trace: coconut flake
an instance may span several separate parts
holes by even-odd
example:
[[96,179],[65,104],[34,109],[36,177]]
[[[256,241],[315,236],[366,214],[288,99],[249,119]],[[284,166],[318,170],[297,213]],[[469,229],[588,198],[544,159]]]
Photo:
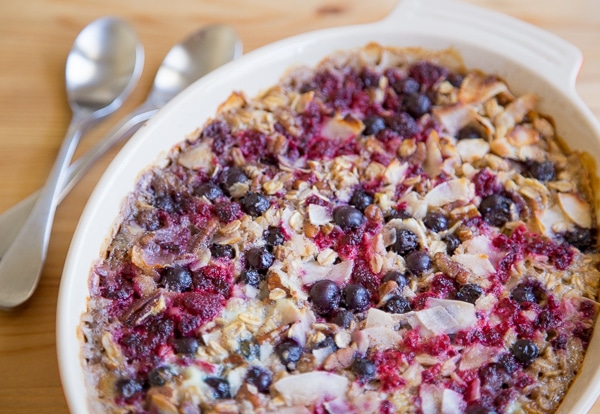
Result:
[[438,387],[434,385],[426,384],[422,384],[419,388],[419,394],[421,401],[421,409],[424,414],[439,414],[441,407],[442,403],[443,391]]
[[452,259],[465,267],[477,276],[486,277],[495,272],[495,268],[491,263],[487,254],[481,253],[476,254],[453,254]]
[[342,398],[344,397],[348,386],[348,379],[343,376],[321,371],[315,371],[296,375],[289,375],[279,380],[273,384],[274,388],[279,392],[288,405],[310,405],[320,400]]
[[333,281],[340,285],[347,283],[350,279],[352,272],[354,264],[354,260],[346,260],[332,266],[330,270],[325,276],[325,278]]
[[[429,335],[427,336],[437,336],[446,333],[450,333],[449,330],[454,331],[457,323],[447,310],[440,306],[435,306],[430,308],[424,309],[415,313],[417,323],[428,331]],[[411,320],[411,326],[416,327]]]
[[469,180],[465,178],[460,178],[454,179],[442,183],[435,187],[426,195],[425,200],[429,206],[440,207],[456,201],[467,201],[473,198],[474,194],[473,184],[469,182]]
[[[426,142],[426,158],[423,165],[423,169],[429,177],[437,177],[441,173],[442,169],[443,160],[441,150],[437,133],[434,130],[429,136]],[[408,166],[408,163],[404,164]]]
[[472,112],[472,107],[463,103],[457,103],[452,105],[435,107],[432,109],[432,113],[437,119],[448,134],[455,136],[461,128],[468,124],[473,117]]
[[311,410],[310,412],[306,407],[302,406],[296,406],[292,407],[278,407],[277,409],[277,413],[280,414],[311,414]]
[[[457,324],[456,328],[459,330],[468,329],[477,323],[477,318],[475,312],[475,308],[473,304],[462,301],[456,300],[441,299],[435,298],[430,298],[428,301],[428,306],[440,306],[444,307],[455,320]],[[455,332],[447,332],[451,334]]]
[[550,208],[547,208],[541,211],[537,210],[534,213],[536,223],[540,231],[545,235],[551,238],[554,234],[553,228],[565,226],[565,228],[569,220],[565,216],[562,209],[557,205],[555,205]]
[[[368,341],[368,347],[380,347],[386,349],[394,347],[402,340],[402,336],[396,331],[390,327],[378,326],[379,327],[366,328],[360,331],[355,331],[352,335],[352,342],[358,342],[358,340],[365,340],[364,335]],[[355,332],[361,332],[361,337],[355,336]]]
[[476,369],[490,362],[496,362],[498,355],[504,350],[499,347],[488,347],[479,343],[475,343],[463,351],[462,357],[459,366],[459,370],[462,371]]
[[592,224],[591,209],[589,204],[577,194],[573,193],[558,193],[558,202],[563,212],[576,224],[581,227],[590,228]]
[[216,164],[215,161],[215,157],[211,149],[211,140],[202,140],[197,146],[187,149],[183,152],[181,154],[177,161],[180,164],[187,168],[194,170],[202,170],[210,174],[212,173]]
[[445,387],[442,393],[441,410],[441,414],[455,414],[462,413],[466,407],[466,403],[463,398],[461,394]]
[[462,161],[465,162],[472,163],[482,158],[489,153],[490,149],[490,145],[486,140],[477,138],[478,139],[463,139],[458,142],[456,147]]
[[519,147],[529,146],[538,142],[540,138],[540,135],[538,131],[530,127],[521,125],[517,125],[507,136],[507,139],[510,144]]
[[476,324],[477,320],[474,306],[469,303],[460,301],[430,298],[428,302],[428,308],[412,313],[405,314],[409,323],[414,329],[418,326],[424,328],[426,334],[435,335],[456,333],[470,328]]
[[475,73],[469,73],[464,79],[461,85],[458,98],[461,103],[483,103],[500,93],[508,91],[507,85],[494,77],[488,76],[488,77]]
[[329,209],[323,206],[316,204],[310,204],[308,207],[308,214],[310,223],[314,225],[323,225],[327,224],[332,221],[333,217]]
[[392,327],[396,325],[401,320],[406,318],[401,318],[401,314],[392,314],[388,313],[376,308],[370,308],[367,313],[367,317],[365,323],[365,328],[380,327]]
[[411,191],[402,197],[399,202],[406,204],[408,212],[416,219],[422,219],[427,213],[428,208],[426,200],[422,199],[417,192]]
[[345,140],[354,136],[361,132],[364,126],[361,121],[351,116],[347,116],[343,118],[339,117],[332,118],[325,122],[325,123],[320,134],[325,138],[333,140]]
[[384,172],[384,183],[389,184],[395,185],[404,180],[409,164],[407,163],[402,163],[395,157],[389,164],[386,168]]
[[347,414],[352,412],[352,409],[344,399],[339,399],[339,398],[324,403],[323,405],[329,414]]
[[333,266],[322,265],[314,260],[310,260],[301,264],[301,279],[305,285],[309,285],[325,278],[330,271]]

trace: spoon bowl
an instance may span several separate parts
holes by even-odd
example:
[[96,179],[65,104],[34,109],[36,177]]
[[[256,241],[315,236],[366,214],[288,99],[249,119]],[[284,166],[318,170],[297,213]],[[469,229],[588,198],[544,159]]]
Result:
[[149,99],[157,107],[161,107],[202,76],[227,62],[240,56],[242,51],[242,45],[235,32],[230,26],[223,24],[214,24],[192,34],[169,51],[157,72]]
[[[113,112],[119,107],[135,85],[135,82],[131,82],[132,76],[137,80],[140,76],[143,64],[143,50],[135,34],[131,27],[118,19],[109,17],[96,20],[83,29],[76,39],[66,61],[65,78],[68,100],[73,112],[86,111],[95,112],[95,118],[101,118]],[[132,60],[131,55],[132,50],[136,50],[136,57]]]
[[67,59],[65,74],[68,100],[73,116],[53,167],[29,214],[18,231],[13,231],[16,236],[0,260],[0,308],[10,308],[20,305],[32,295],[38,283],[44,262],[58,198],[65,182],[66,171],[78,142],[84,131],[119,108],[139,78],[143,64],[143,50],[131,26],[122,20],[111,17],[106,17],[95,20],[83,29],[77,37]]

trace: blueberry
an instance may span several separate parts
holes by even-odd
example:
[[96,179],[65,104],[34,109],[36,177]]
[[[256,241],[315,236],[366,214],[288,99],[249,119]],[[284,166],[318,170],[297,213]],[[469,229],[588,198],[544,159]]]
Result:
[[170,366],[160,366],[153,369],[148,373],[148,381],[151,386],[162,386],[171,381],[175,375],[175,373]]
[[198,186],[195,190],[195,194],[201,197],[206,197],[208,200],[213,201],[217,198],[223,195],[223,192],[219,186],[214,183],[210,182],[206,182]]
[[457,138],[460,140],[465,139],[469,139],[482,138],[483,136],[481,129],[477,126],[470,124],[460,129],[458,132]]
[[415,93],[410,95],[406,101],[406,109],[409,114],[416,118],[418,118],[427,113],[431,110],[432,103],[430,99],[424,94]]
[[446,234],[442,240],[446,245],[446,251],[448,255],[453,255],[456,249],[461,243],[460,239],[455,235],[453,234]]
[[168,195],[157,195],[154,200],[154,206],[160,210],[162,210],[168,213],[173,213],[176,211],[177,205],[176,207],[176,202]]
[[403,220],[406,219],[411,218],[410,214],[405,210],[401,209],[393,209],[391,210],[390,210],[387,217],[386,218],[386,222],[395,219],[399,219]]
[[525,365],[531,364],[538,355],[539,352],[537,346],[531,341],[526,339],[522,339],[514,343],[511,349],[511,351],[515,358],[520,362]]
[[141,383],[133,379],[126,378],[122,378],[117,380],[115,384],[116,392],[126,398],[130,398],[137,393],[142,391],[143,388]]
[[385,120],[389,128],[403,138],[411,138],[419,132],[419,128],[417,123],[413,117],[407,113],[403,112],[401,113],[392,115]]
[[191,337],[182,337],[184,338],[173,339],[172,343],[175,353],[180,354],[195,354],[199,347],[199,343],[197,338]]
[[393,296],[382,306],[382,310],[389,313],[400,314],[406,313],[411,311],[411,306],[409,301],[405,297],[399,296]]
[[447,80],[455,87],[459,87],[461,86],[464,79],[464,76],[458,73],[453,72],[448,74]]
[[519,367],[517,362],[513,355],[511,353],[505,352],[506,353],[502,353],[498,359],[498,364],[506,373],[511,374],[515,372]]
[[270,226],[264,233],[264,237],[268,246],[275,246],[283,244],[285,241],[285,236],[281,227],[274,226]]
[[260,346],[255,342],[251,340],[241,340],[240,343],[240,353],[248,360],[252,360],[260,357]]
[[596,231],[593,229],[576,226],[575,225],[574,229],[564,233],[563,236],[564,240],[568,243],[581,251],[587,251],[595,247],[596,243]]
[[235,249],[230,245],[213,244],[210,248],[211,253],[212,257],[219,258],[226,258],[233,259],[235,256]]
[[315,310],[318,314],[325,315],[332,313],[338,308],[341,298],[341,293],[339,288],[336,283],[330,280],[319,280],[310,288],[309,297]]
[[395,252],[403,256],[411,252],[416,250],[419,246],[419,239],[415,233],[407,229],[401,229],[396,232],[396,240],[392,247]]
[[245,173],[243,169],[236,167],[230,167],[224,174],[223,181],[226,187],[228,188],[238,183],[246,183],[249,179]]
[[270,203],[268,198],[258,193],[253,192],[249,192],[242,198],[240,202],[243,209],[246,213],[256,217],[260,216],[270,207]]
[[292,369],[295,367],[295,363],[299,361],[301,357],[303,352],[303,348],[297,342],[292,339],[287,339],[282,342],[276,346],[275,351],[278,356],[283,364],[287,367]]
[[366,310],[369,306],[370,302],[370,294],[368,290],[364,287],[360,285],[356,284],[348,284],[343,290],[343,301],[346,308],[353,311],[358,312],[362,312]]
[[423,221],[423,222],[427,228],[435,232],[439,232],[447,230],[449,225],[447,217],[443,214],[439,212],[428,212]]
[[511,295],[512,299],[519,303],[528,302],[536,302],[536,297],[533,291],[533,287],[529,285],[519,285],[512,291]]
[[432,266],[432,261],[428,254],[422,251],[413,251],[405,256],[406,265],[408,270],[415,275],[420,275],[430,270]]
[[213,389],[214,398],[219,399],[226,399],[231,398],[231,394],[230,387],[228,381],[222,378],[214,377],[208,377],[203,381]]
[[547,160],[542,162],[538,161],[532,161],[528,162],[527,169],[528,174],[532,177],[539,181],[546,182],[550,181],[554,178],[555,174],[555,168],[554,164]]
[[335,338],[334,340],[332,335],[327,335],[322,341],[316,344],[315,345],[314,349],[316,349],[331,348],[334,352],[338,349],[337,345],[335,343]]
[[242,211],[240,206],[237,202],[233,202],[223,201],[224,202],[219,202],[214,205],[213,210],[215,214],[219,220],[225,223],[229,223],[234,220],[238,218],[242,215]]
[[406,78],[395,82],[394,81],[393,88],[397,94],[402,94],[409,95],[417,93],[420,89],[420,85],[418,81],[411,77]]
[[474,304],[478,298],[482,295],[483,291],[481,287],[476,284],[465,284],[460,287],[457,293],[457,298],[458,300]]
[[371,71],[365,70],[360,74],[360,77],[363,82],[365,88],[375,88],[379,86],[379,80],[381,76],[377,73]]
[[354,230],[360,227],[366,220],[363,214],[357,208],[350,206],[339,206],[334,211],[334,220],[336,224],[340,226],[344,230]]
[[512,200],[500,194],[493,194],[483,199],[479,206],[479,211],[487,223],[497,227],[501,227],[508,222],[512,220],[512,212],[514,204]]
[[392,270],[387,273],[382,279],[382,283],[385,283],[389,281],[393,281],[397,284],[399,289],[401,289],[405,286],[406,286],[408,282],[406,276],[402,273],[398,271]]
[[274,256],[267,250],[263,248],[259,247],[249,249],[246,253],[246,263],[249,268],[255,269],[259,272],[264,273],[270,268],[274,261]]
[[371,116],[362,121],[365,126],[362,134],[366,136],[375,135],[387,127],[383,118],[378,116]]
[[353,360],[351,367],[352,372],[362,379],[369,379],[373,377],[376,373],[377,369],[375,363],[365,358],[358,357]]
[[359,189],[354,192],[351,198],[349,203],[353,206],[363,212],[368,206],[372,204],[374,200],[373,197],[364,191]]
[[354,317],[353,313],[347,310],[340,309],[336,313],[332,319],[332,322],[337,325],[345,329],[351,328],[350,327],[353,320],[354,322]]
[[160,283],[163,286],[167,289],[173,291],[182,292],[191,288],[193,283],[192,282],[192,276],[189,270],[181,267],[175,266],[177,267],[168,267],[163,270],[161,278]]
[[267,393],[272,382],[272,375],[267,369],[259,367],[254,366],[249,368],[246,377],[246,382],[255,386],[259,392]]
[[240,275],[240,282],[257,288],[262,280],[262,275],[255,269],[245,269]]

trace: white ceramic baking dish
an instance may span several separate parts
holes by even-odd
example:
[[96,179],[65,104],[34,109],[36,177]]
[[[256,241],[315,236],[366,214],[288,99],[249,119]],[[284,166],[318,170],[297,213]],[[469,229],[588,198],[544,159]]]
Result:
[[[456,48],[462,55],[467,67],[498,74],[518,93],[533,91],[541,97],[541,112],[551,115],[556,122],[558,132],[572,148],[585,150],[600,161],[600,124],[575,92],[575,81],[582,62],[582,55],[574,46],[551,34],[512,18],[476,7],[447,0],[402,0],[388,17],[376,23],[317,31],[282,40],[255,51],[201,79],[167,105],[131,139],[111,164],[96,187],[82,215],[69,251],[60,288],[57,322],[57,339],[60,374],[70,410],[79,414],[88,412],[86,391],[80,358],[80,335],[78,329],[81,314],[85,311],[90,265],[97,259],[109,236],[123,199],[133,188],[137,176],[147,166],[157,161],[164,152],[202,125],[206,119],[214,114],[218,105],[234,90],[242,90],[250,97],[275,82],[289,67],[299,64],[313,65],[336,50],[362,46],[371,41],[397,46],[416,46],[433,49]],[[582,370],[560,408],[559,413],[586,413],[600,394],[600,353],[592,352],[600,346],[600,335],[594,335]]]

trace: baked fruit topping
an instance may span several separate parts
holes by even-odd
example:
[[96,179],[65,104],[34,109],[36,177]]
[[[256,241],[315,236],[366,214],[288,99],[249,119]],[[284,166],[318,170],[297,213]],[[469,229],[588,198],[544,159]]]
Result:
[[294,68],[281,81],[252,99],[234,92],[202,129],[172,149],[164,161],[144,172],[129,198],[109,247],[91,270],[89,308],[82,318],[84,364],[92,397],[89,405],[98,412],[135,413],[477,413],[550,412],[557,408],[581,366],[598,310],[599,255],[596,245],[596,212],[590,178],[580,153],[568,151],[558,139],[551,119],[537,112],[534,94],[517,94],[499,77],[463,68],[457,53],[387,48],[372,43],[360,49],[333,54],[315,68]]

